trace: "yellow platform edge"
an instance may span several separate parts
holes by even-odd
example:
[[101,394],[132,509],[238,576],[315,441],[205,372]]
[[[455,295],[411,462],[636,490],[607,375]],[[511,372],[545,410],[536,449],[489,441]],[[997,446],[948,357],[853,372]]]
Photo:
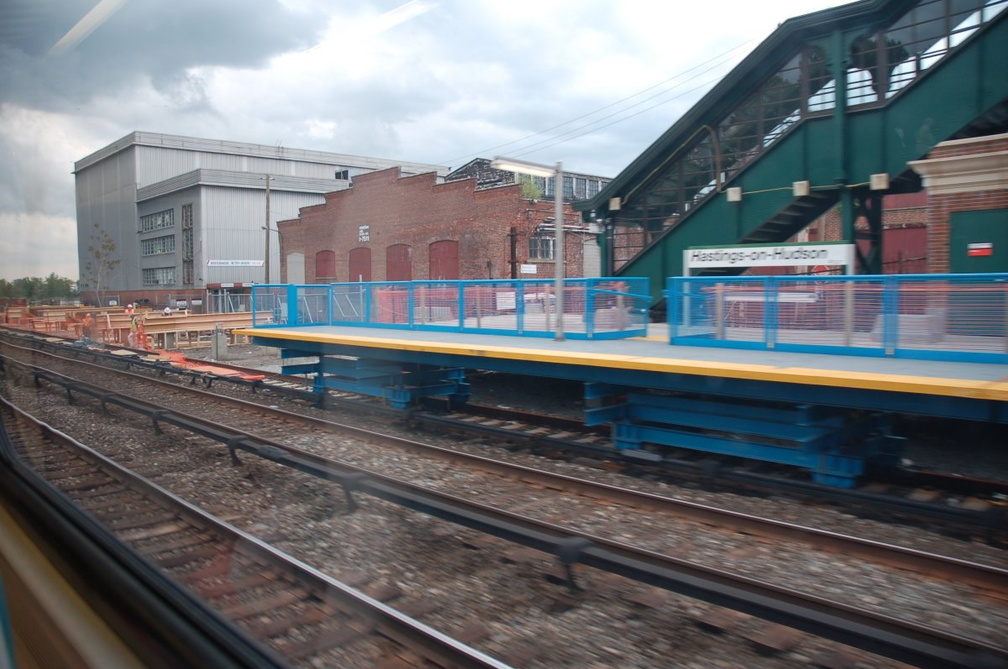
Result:
[[378,349],[387,349],[551,363],[725,378],[932,395],[1008,402],[1008,379],[994,381],[867,372],[710,361],[698,361],[659,357],[647,357],[599,353],[567,352],[542,349],[407,340],[395,338],[336,334],[317,334],[278,329],[246,329],[234,331],[242,335],[281,340],[360,346]]

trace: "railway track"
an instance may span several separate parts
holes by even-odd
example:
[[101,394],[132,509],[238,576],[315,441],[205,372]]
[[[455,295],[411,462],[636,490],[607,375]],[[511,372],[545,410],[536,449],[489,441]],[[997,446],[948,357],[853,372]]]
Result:
[[[979,654],[988,654],[996,659],[1001,650],[983,644],[977,645],[923,627],[894,622],[883,616],[829,603],[743,578],[727,586],[720,575],[694,565],[582,533],[560,530],[531,520],[432,494],[369,472],[351,469],[278,442],[252,435],[249,430],[221,432],[220,410],[210,410],[219,416],[213,420],[181,415],[176,409],[144,404],[136,400],[117,399],[109,390],[55,377],[51,372],[33,371],[36,379],[63,386],[69,398],[75,393],[97,398],[102,404],[115,403],[149,415],[155,425],[166,423],[191,429],[227,445],[232,451],[243,450],[341,483],[355,494],[370,494],[557,555],[568,569],[568,585],[576,587],[570,565],[583,564],[723,604],[829,638],[849,639],[855,628],[876,630],[880,638],[865,638],[855,645],[891,657],[912,658],[922,666],[955,666],[956,661],[973,662]],[[639,494],[629,500],[627,491],[614,491],[559,477],[545,478],[534,472],[513,470],[508,476],[535,480],[544,489],[577,490],[578,495],[611,501],[617,493],[624,504],[647,508],[668,504]],[[1004,588],[1004,573],[994,569],[982,577],[971,566],[961,563],[945,572],[946,577],[964,579],[993,592]],[[694,508],[693,513],[707,514],[704,522],[739,523],[734,530],[785,533],[798,532],[797,528],[754,529],[753,519],[712,520],[715,510]],[[313,431],[331,433],[338,426],[324,421],[315,423]],[[499,474],[502,466],[484,458],[477,466]],[[280,432],[290,433],[292,422],[305,422],[304,416],[283,416],[288,423]],[[367,439],[387,444],[396,441],[384,435],[369,434]],[[954,664],[929,664],[936,656]],[[880,639],[902,638],[894,647]],[[796,607],[803,612],[799,616],[782,612]],[[262,407],[244,408],[249,415],[262,411]],[[904,568],[908,568],[905,558],[892,558]],[[851,550],[852,544],[840,544],[839,550]],[[280,414],[274,412],[267,422],[275,422]],[[940,569],[933,563],[917,569]],[[725,586],[734,591],[730,597],[723,594]],[[168,388],[155,392],[163,397]],[[825,534],[816,540],[826,543]],[[196,403],[207,404],[206,397]],[[698,579],[705,584],[697,589]],[[839,537],[828,541],[846,541]]]
[[[692,450],[666,454],[661,463],[647,463],[612,449],[606,428],[588,428],[578,420],[470,403],[461,411],[433,402],[429,403],[432,410],[414,410],[405,415],[411,425],[482,435],[550,457],[576,458],[607,469],[618,468],[631,474],[674,481],[689,480],[716,490],[747,490],[756,495],[783,494],[840,505],[861,516],[927,525],[962,538],[982,537],[996,546],[1008,542],[1008,484],[1001,480],[984,480],[939,472],[900,469],[877,473],[877,479],[858,489],[846,490],[812,484],[803,476],[794,477],[788,468],[761,466],[736,467]],[[105,349],[80,347],[76,342],[54,338],[27,337],[16,331],[0,330],[0,337],[12,343],[29,341],[32,347],[93,361],[114,360],[127,368],[180,377],[191,385],[246,391],[264,401],[282,402],[292,400],[300,405],[327,408],[337,412],[366,413],[397,421],[405,416],[402,411],[389,408],[373,398],[335,392],[313,393],[310,380],[257,371],[255,381],[242,378],[250,369],[215,361],[212,366],[232,373],[226,376],[200,371],[200,366],[178,367],[132,355],[111,355]]]
[[[101,368],[113,364],[126,370],[180,379],[187,385],[220,390],[233,397],[246,396],[254,404],[312,407],[326,406],[337,415],[372,415],[393,423],[404,419],[412,426],[485,436],[509,447],[516,446],[547,457],[575,459],[582,463],[605,469],[616,468],[632,475],[678,482],[686,480],[718,490],[740,490],[759,495],[786,494],[815,502],[829,502],[856,514],[896,522],[918,523],[967,540],[979,536],[993,545],[1008,544],[1008,484],[998,481],[983,481],[933,472],[894,472],[887,479],[853,490],[836,489],[812,484],[803,479],[771,474],[747,467],[739,469],[720,465],[689,451],[678,457],[668,457],[660,466],[624,459],[611,448],[607,434],[597,428],[586,428],[581,422],[556,416],[534,415],[513,409],[469,404],[464,410],[402,411],[389,408],[372,398],[336,393],[314,394],[306,380],[259,372],[252,382],[239,375],[249,369],[214,362],[214,366],[233,371],[234,375],[218,376],[201,370],[200,366],[176,367],[130,355],[111,355],[101,349],[81,348],[58,341],[48,342],[33,338],[29,346],[61,356],[87,360]],[[2,337],[0,341],[25,351],[23,338]],[[291,419],[282,414],[278,426]]]
[[501,668],[507,666],[428,627],[406,613],[421,614],[437,603],[422,601],[398,602],[398,610],[304,564],[175,496],[93,450],[57,432],[4,402],[0,411],[19,459],[98,521],[120,541],[214,611],[248,635],[251,647],[261,644],[269,650],[256,649],[263,659],[280,666],[371,666],[388,657],[412,656],[437,667]]

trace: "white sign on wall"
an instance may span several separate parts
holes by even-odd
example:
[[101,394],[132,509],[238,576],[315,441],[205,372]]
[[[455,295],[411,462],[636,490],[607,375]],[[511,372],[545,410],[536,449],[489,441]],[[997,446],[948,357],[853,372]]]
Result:
[[265,264],[263,259],[254,260],[256,259],[245,260],[239,259],[225,260],[221,259],[207,259],[207,267],[261,267]]
[[856,247],[852,244],[782,244],[780,245],[745,245],[725,247],[710,247],[687,249],[683,252],[683,260],[684,274],[688,276],[695,270],[701,269],[735,267],[784,267],[805,265],[844,266],[848,274],[853,268]]
[[534,264],[520,264],[520,274],[537,274],[537,266]]

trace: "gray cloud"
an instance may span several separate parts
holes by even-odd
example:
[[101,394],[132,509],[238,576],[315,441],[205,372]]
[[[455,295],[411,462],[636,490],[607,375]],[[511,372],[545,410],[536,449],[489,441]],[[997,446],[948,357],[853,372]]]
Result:
[[80,0],[6,0],[0,7],[0,85],[4,101],[45,110],[63,110],[87,103],[99,95],[116,93],[146,78],[159,87],[185,88],[183,99],[187,107],[199,106],[199,85],[184,73],[189,67],[204,66],[260,67],[273,55],[312,45],[326,18],[318,12],[305,13],[288,10],[276,0],[262,0],[251,4],[243,0],[175,0],[169,3],[158,0],[130,0],[77,45],[60,55],[49,56],[49,49],[97,4]]
[[[632,108],[623,98],[710,57],[710,39],[739,43],[742,32],[725,34],[723,22],[711,30],[678,32],[670,21],[692,7],[635,0],[591,0],[479,2],[468,0],[372,0],[354,3],[323,0],[106,0],[0,0],[0,271],[5,278],[58,271],[62,275],[75,275],[73,162],[135,130],[287,146],[457,166],[474,157],[502,154],[548,163],[561,159],[568,170],[613,176],[658,137],[689,105],[700,80],[689,75],[674,86],[683,97]],[[735,11],[724,16],[768,16],[765,7],[734,0]],[[52,249],[42,257],[29,252],[44,227]],[[99,20],[68,36],[59,50],[53,47],[98,6]],[[620,119],[590,122],[610,113],[610,105],[625,111]],[[40,266],[36,273],[13,267],[28,257]],[[780,4],[805,10],[810,0],[787,0]],[[818,7],[835,0],[811,0]]]

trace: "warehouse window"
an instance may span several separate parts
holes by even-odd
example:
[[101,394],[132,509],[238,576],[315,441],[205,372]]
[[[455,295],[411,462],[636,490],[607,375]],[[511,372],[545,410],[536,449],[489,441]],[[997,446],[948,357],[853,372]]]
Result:
[[175,267],[165,267],[163,268],[155,268],[143,269],[142,276],[142,281],[144,286],[164,285],[173,285],[175,282]]
[[141,249],[142,255],[147,256],[166,254],[170,253],[174,253],[176,244],[175,235],[170,235],[141,241]]
[[194,262],[193,203],[187,203],[182,206],[182,262],[183,284],[187,286],[194,284],[195,279]]
[[578,199],[586,199],[587,183],[587,178],[577,177],[574,181],[574,197]]
[[141,232],[148,232],[175,226],[174,217],[174,209],[167,210],[143,216],[140,217],[140,228]]
[[535,233],[529,239],[529,260],[550,260],[554,259],[554,237],[551,235],[547,235],[540,233]]

